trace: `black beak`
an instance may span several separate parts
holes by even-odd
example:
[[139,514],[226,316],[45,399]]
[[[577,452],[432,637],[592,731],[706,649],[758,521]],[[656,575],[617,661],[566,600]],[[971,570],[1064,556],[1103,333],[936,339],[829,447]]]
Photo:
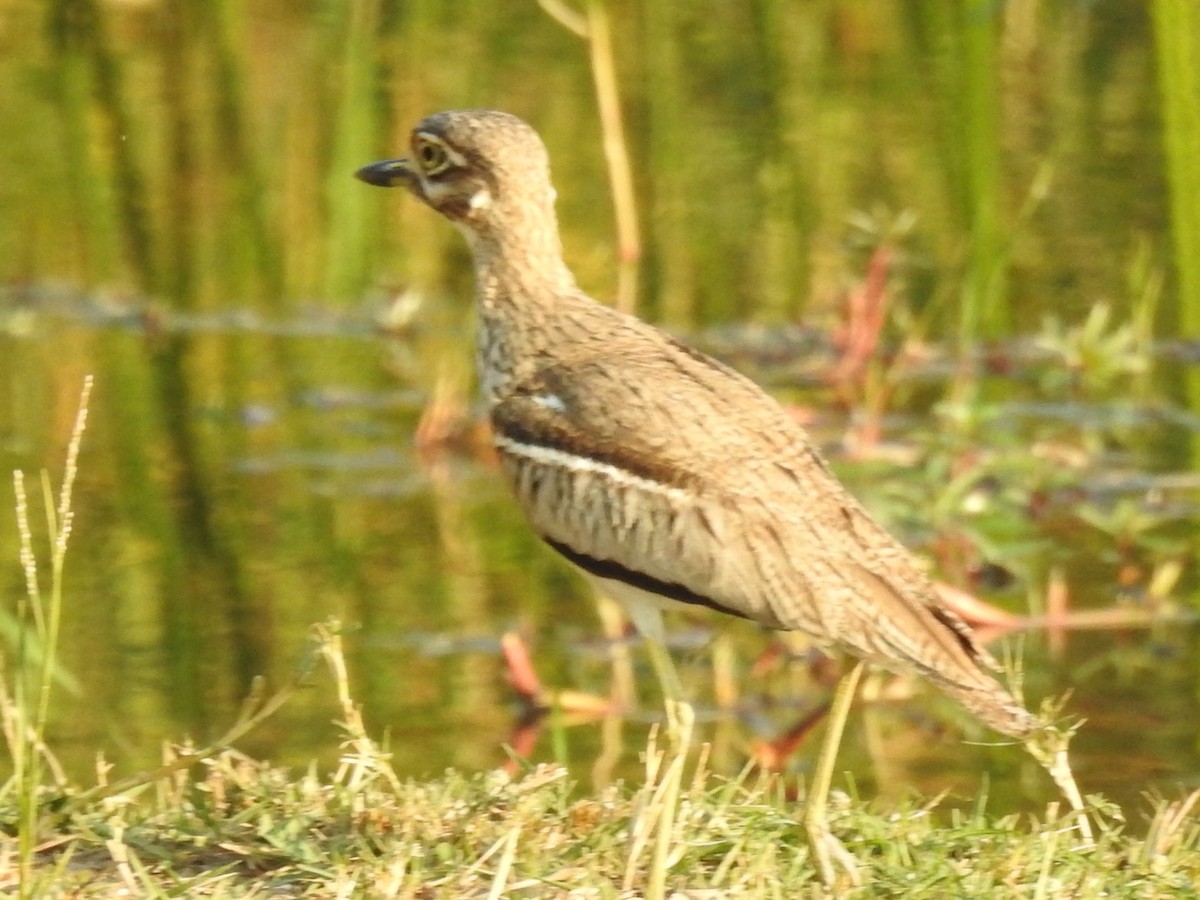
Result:
[[382,187],[411,186],[414,181],[414,173],[410,167],[407,159],[400,158],[375,162],[362,167],[355,172],[355,177],[362,181],[372,185]]

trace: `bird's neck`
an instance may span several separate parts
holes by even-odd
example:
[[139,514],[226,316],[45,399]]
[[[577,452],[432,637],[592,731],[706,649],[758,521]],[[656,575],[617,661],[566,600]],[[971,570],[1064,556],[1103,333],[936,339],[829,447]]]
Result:
[[497,303],[515,303],[519,306],[536,304],[540,299],[575,290],[575,280],[562,257],[562,247],[556,225],[551,221],[548,226],[530,226],[500,234],[467,234],[474,259],[482,313]]
[[523,255],[515,257],[511,254],[484,252],[475,252],[475,267],[477,282],[477,297],[481,314],[502,314],[506,311],[495,307],[512,308],[515,315],[522,315],[527,308],[552,301],[555,296],[575,291],[576,287],[574,277],[560,256]]
[[563,259],[557,222],[552,206],[530,205],[513,209],[493,210],[493,216],[477,227],[461,226],[474,256],[478,321],[478,365],[485,399],[492,405],[514,383],[530,374],[522,370],[543,356],[561,298],[577,293],[576,281]]
[[472,241],[477,280],[476,291],[478,326],[477,341],[478,367],[483,395],[489,406],[501,398],[514,382],[518,382],[532,374],[524,370],[543,358],[546,346],[551,340],[557,308],[562,298],[577,291],[574,277],[562,259],[556,232],[542,245],[531,242],[527,231],[519,245],[511,246]]

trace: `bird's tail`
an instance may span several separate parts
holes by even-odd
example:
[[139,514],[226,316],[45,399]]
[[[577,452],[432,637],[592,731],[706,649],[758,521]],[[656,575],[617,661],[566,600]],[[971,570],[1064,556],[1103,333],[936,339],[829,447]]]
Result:
[[993,729],[1011,737],[1023,740],[1043,727],[1045,723],[1029,711],[1003,686],[981,674],[981,683],[972,686],[940,678],[936,675],[930,675],[940,689],[957,701],[967,710]]

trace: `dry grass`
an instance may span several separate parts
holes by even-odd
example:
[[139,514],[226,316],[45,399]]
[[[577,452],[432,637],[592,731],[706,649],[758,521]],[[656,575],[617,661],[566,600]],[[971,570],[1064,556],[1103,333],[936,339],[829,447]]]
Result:
[[[497,771],[472,775],[450,772],[431,782],[400,782],[380,749],[351,720],[347,726],[342,765],[327,776],[275,768],[228,749],[207,757],[195,766],[136,789],[106,795],[42,834],[28,889],[32,895],[111,896],[122,889],[138,896],[613,897],[638,895],[654,875],[654,823],[663,819],[658,781],[581,796],[561,768],[537,766],[514,778]],[[1196,798],[1160,806],[1146,840],[1126,836],[1110,815],[1094,849],[1076,849],[1074,831],[1050,809],[1037,821],[941,813],[925,804],[879,812],[843,795],[834,805],[833,826],[862,864],[868,879],[858,896],[1087,897],[1193,897],[1200,872],[1200,831],[1191,811]],[[819,895],[794,802],[784,799],[771,778],[757,773],[726,781],[707,773],[701,756],[682,785],[663,873],[668,890],[685,897]],[[661,751],[647,748],[647,771],[667,771]],[[323,649],[336,671],[339,660],[336,636]],[[15,887],[15,866],[6,872],[7,888]],[[5,804],[0,813],[11,823],[15,809]]]

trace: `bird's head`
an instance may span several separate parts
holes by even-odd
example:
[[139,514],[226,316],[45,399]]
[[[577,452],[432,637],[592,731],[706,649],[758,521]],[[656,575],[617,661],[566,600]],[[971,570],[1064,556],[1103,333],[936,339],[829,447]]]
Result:
[[419,122],[411,134],[409,156],[367,164],[355,173],[357,178],[374,186],[405,186],[414,196],[458,225],[473,245],[498,243],[511,234],[528,238],[549,231],[557,243],[557,226],[553,210],[555,193],[551,183],[547,150],[535,130],[514,115],[494,110],[464,110],[436,113]]

